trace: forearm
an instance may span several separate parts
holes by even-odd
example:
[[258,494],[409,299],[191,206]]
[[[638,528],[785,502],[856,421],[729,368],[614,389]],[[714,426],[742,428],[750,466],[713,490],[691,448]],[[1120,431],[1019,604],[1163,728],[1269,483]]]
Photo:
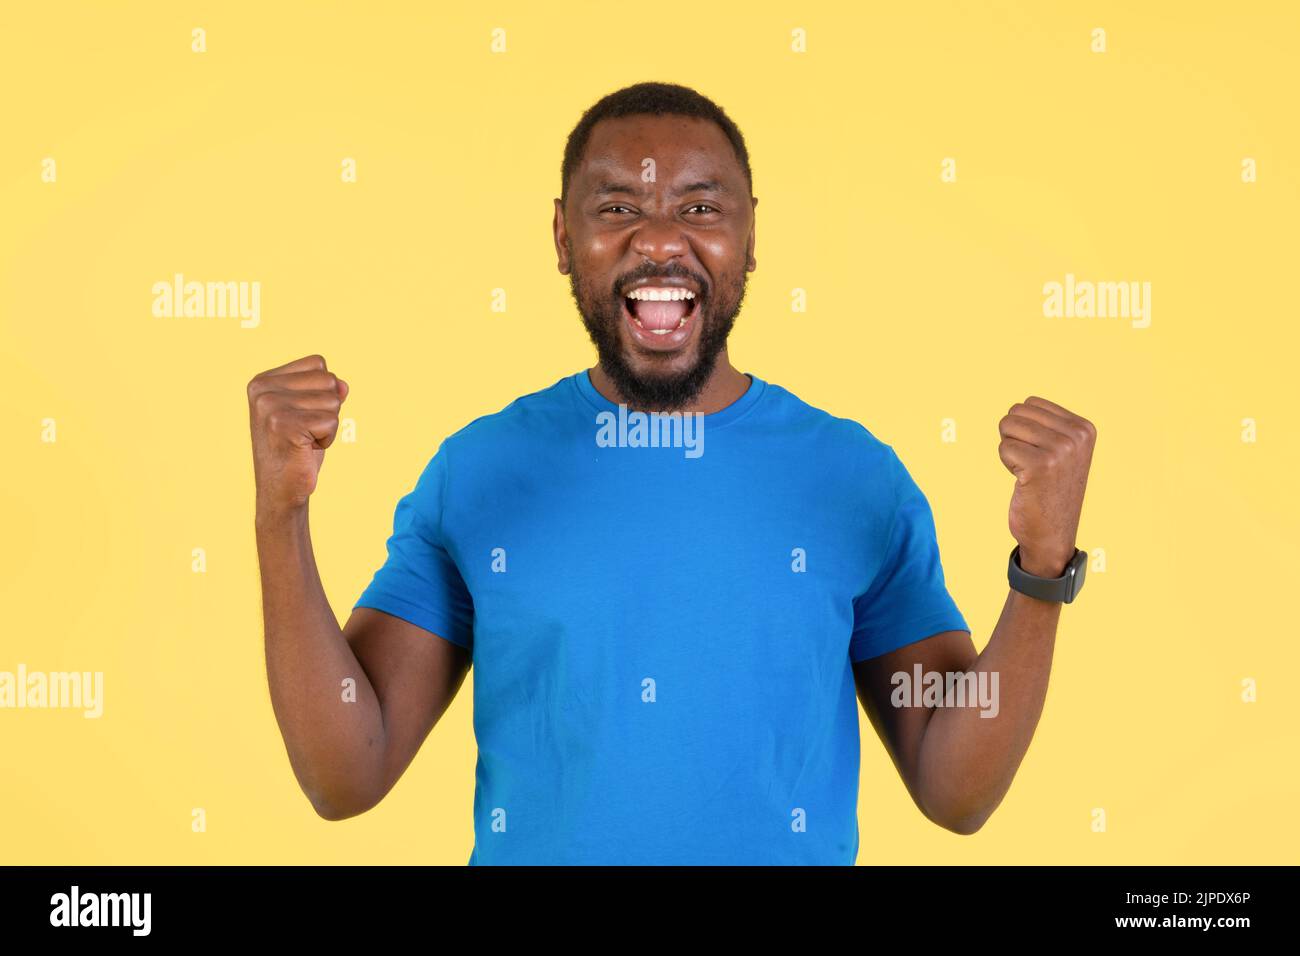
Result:
[[[256,532],[261,578],[267,672],[272,703],[294,773],[315,808],[322,816],[337,818],[362,812],[378,799],[383,770],[385,738],[381,706],[371,684],[343,634],[324,593],[312,549],[306,507],[287,515],[257,511]],[[344,702],[344,679],[354,679],[356,702]]]
[[977,678],[995,689],[996,714],[982,717],[983,708],[974,705],[934,708],[922,737],[917,777],[919,803],[931,819],[956,832],[971,833],[979,829],[1003,799],[1028,748],[1043,709],[1061,604],[1034,599],[1011,589],[990,640],[971,668]]
[[[1034,599],[1011,588],[988,644],[972,666],[977,676],[997,677],[997,716],[984,716],[981,707],[933,708],[922,732],[911,790],[929,818],[954,831],[967,834],[979,829],[1003,799],[1033,737],[1045,700],[1061,603]],[[1016,479],[1008,515],[1008,527],[1017,544],[1019,566],[1029,574],[1045,578],[1061,577],[1075,553],[1081,510],[1097,434],[1093,423],[1052,401],[1033,395],[1012,406],[999,423],[999,458]]]

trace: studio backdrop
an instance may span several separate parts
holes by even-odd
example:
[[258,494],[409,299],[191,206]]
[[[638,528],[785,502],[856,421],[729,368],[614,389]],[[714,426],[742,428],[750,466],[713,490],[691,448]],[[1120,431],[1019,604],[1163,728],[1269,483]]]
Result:
[[0,17],[0,449],[1,671],[13,691],[35,673],[81,675],[81,699],[9,697],[0,712],[0,861],[7,863],[464,863],[473,844],[472,674],[398,785],[374,810],[342,822],[321,820],[296,784],[270,704],[264,660],[246,384],[257,372],[318,352],[351,388],[310,512],[323,586],[341,623],[383,558],[395,506],[447,434],[595,362],[550,233],[565,137],[584,110],[606,93],[643,79],[685,84],[718,101],[745,133],[753,166],[758,264],[729,346],[734,365],[866,427],[897,450],[932,504],[948,585],[982,650],[1005,600],[1010,476],[998,457],[998,420],[1028,395],[1043,395],[1089,417],[1099,432],[1078,541],[1089,553],[1087,594],[1063,611],[1044,717],[1007,798],[979,833],[959,837],[917,811],[863,713],[859,863],[1282,863],[1297,859],[1295,543],[1300,532],[1295,297],[1300,136],[1295,114],[1300,16],[1294,4],[730,3],[675,7],[643,4],[7,3]]

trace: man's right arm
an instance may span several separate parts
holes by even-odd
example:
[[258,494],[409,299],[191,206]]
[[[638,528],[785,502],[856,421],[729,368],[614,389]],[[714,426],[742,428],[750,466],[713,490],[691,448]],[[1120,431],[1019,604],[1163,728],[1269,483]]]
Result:
[[311,543],[307,503],[316,486],[323,455],[337,433],[339,410],[349,388],[328,370],[322,356],[312,355],[256,376],[248,385],[257,499],[255,527],[261,578],[267,671],[272,704],[296,778],[320,816],[333,820],[354,816],[377,804],[395,784],[462,684],[470,665],[470,652],[419,627],[373,608],[355,608],[344,628],[340,628],[321,585]]

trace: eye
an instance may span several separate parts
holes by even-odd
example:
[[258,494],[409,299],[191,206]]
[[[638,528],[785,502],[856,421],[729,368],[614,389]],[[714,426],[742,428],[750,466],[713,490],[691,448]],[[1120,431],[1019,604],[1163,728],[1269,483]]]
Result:
[[703,203],[698,203],[688,207],[688,211],[697,209],[702,210],[706,213],[720,212],[718,210],[710,205]]
[[618,210],[624,210],[631,211],[629,207],[624,206],[620,205],[613,205],[605,208],[601,210],[602,213],[611,212]]

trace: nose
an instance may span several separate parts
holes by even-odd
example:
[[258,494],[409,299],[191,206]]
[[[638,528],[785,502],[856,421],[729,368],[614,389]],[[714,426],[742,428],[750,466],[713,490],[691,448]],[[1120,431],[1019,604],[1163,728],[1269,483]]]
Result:
[[669,260],[686,254],[688,246],[680,224],[674,221],[671,215],[648,216],[636,230],[631,242],[632,251],[647,259],[662,264]]

